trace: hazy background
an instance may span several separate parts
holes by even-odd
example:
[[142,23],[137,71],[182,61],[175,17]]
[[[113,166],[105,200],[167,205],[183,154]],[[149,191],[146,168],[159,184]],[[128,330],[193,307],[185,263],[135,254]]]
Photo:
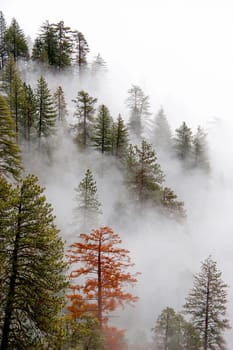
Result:
[[[138,84],[150,97],[151,111],[154,115],[162,104],[173,132],[184,120],[194,131],[199,123],[208,133],[208,138],[212,171],[209,178],[196,174],[187,176],[182,171],[177,162],[161,159],[162,167],[166,174],[166,183],[175,190],[180,199],[184,200],[188,215],[185,225],[175,224],[157,217],[154,213],[148,213],[146,218],[123,222],[114,216],[114,203],[119,200],[126,201],[121,183],[121,175],[113,168],[106,171],[104,179],[100,173],[96,156],[83,160],[67,139],[63,139],[55,157],[56,161],[53,167],[39,160],[27,162],[29,169],[39,174],[42,182],[46,187],[48,198],[54,206],[58,224],[67,240],[75,239],[72,226],[73,190],[82,178],[87,167],[91,167],[95,175],[104,211],[103,224],[111,225],[122,236],[124,246],[129,249],[136,265],[135,270],[142,272],[135,292],[141,298],[133,310],[127,308],[124,313],[116,312],[113,321],[121,327],[130,329],[127,334],[132,340],[143,339],[143,332],[150,341],[150,330],[162,309],[169,305],[179,311],[184,303],[184,299],[192,285],[192,275],[199,271],[200,263],[210,254],[217,261],[225,282],[229,285],[229,298],[228,313],[233,325],[233,224],[232,220],[233,156],[232,137],[233,133],[233,105],[232,101],[233,83],[233,2],[225,0],[169,0],[147,0],[141,1],[119,0],[115,2],[107,0],[94,1],[43,1],[37,2],[2,0],[1,7],[8,24],[14,16],[25,34],[34,39],[39,30],[40,25],[46,20],[52,23],[64,20],[66,25],[83,32],[89,44],[90,50],[89,60],[99,53],[107,63],[109,71],[107,76],[98,87],[89,80],[84,81],[68,80],[64,77],[57,78],[49,77],[49,83],[51,87],[62,85],[72,114],[71,99],[76,97],[77,91],[84,88],[108,106],[114,118],[120,111],[126,119],[127,113],[124,102],[131,84]],[[229,331],[226,335],[230,350],[233,343],[233,332]],[[30,81],[36,83],[37,76],[29,76]],[[142,350],[147,348],[142,343]]]

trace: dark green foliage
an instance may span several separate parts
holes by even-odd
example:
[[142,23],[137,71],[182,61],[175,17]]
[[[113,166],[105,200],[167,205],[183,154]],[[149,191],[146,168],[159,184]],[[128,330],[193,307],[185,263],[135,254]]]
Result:
[[201,264],[201,270],[199,274],[194,275],[194,282],[193,287],[189,293],[184,306],[185,312],[190,315],[192,324],[199,333],[203,350],[221,350],[225,349],[225,342],[223,337],[223,333],[229,326],[229,322],[226,316],[226,312],[227,294],[226,290],[227,286],[221,279],[221,273],[217,268],[217,263],[209,257]]
[[71,35],[71,28],[66,26],[65,26],[63,20],[58,23],[53,25],[54,30],[56,35],[57,41],[58,54],[57,61],[55,65],[60,69],[71,65],[72,44]]
[[35,176],[29,175],[19,183],[17,187],[13,187],[0,179],[0,236],[1,246],[0,257],[1,267],[0,282],[1,286],[0,295],[0,326],[1,350],[10,349],[31,349],[42,348],[43,339],[54,331],[56,320],[63,305],[64,297],[63,293],[66,286],[64,274],[65,270],[65,265],[63,261],[63,244],[54,223],[54,218],[51,205],[48,204]]
[[80,72],[87,66],[87,55],[89,51],[89,47],[87,42],[83,34],[79,31],[74,31],[73,33],[74,41],[75,49],[74,47],[75,61],[76,61]]
[[85,91],[82,90],[78,92],[77,97],[76,99],[72,100],[75,104],[75,115],[78,119],[77,128],[77,134],[76,138],[78,143],[81,147],[81,148],[86,149],[90,144],[91,139],[92,135],[94,118],[95,106],[97,99],[92,97]]
[[7,60],[4,67],[3,71],[2,80],[2,88],[5,94],[9,95],[11,92],[10,88],[13,81],[15,75],[18,74],[19,76],[18,68],[17,70],[16,64],[14,60],[14,57],[11,55]]
[[175,312],[173,308],[168,307],[162,311],[157,320],[155,326],[152,330],[154,337],[154,342],[157,350],[200,350],[200,340],[198,334],[190,323],[185,320],[183,316]]
[[35,126],[37,131],[37,135],[40,141],[42,137],[47,137],[54,134],[55,132],[56,116],[56,112],[54,106],[53,99],[47,83],[44,77],[42,76],[38,79],[37,86],[35,93],[36,103],[36,111],[37,113]]
[[127,153],[128,145],[128,138],[129,140],[128,134],[128,130],[124,123],[124,121],[119,113],[117,120],[117,121],[113,123],[113,137],[112,135],[113,148],[112,152],[116,157],[121,159],[125,157]]
[[29,142],[30,142],[33,136],[35,136],[35,131],[36,109],[36,100],[35,95],[30,85],[25,83],[23,83],[22,97],[21,110],[21,131],[23,139]]
[[112,153],[112,125],[113,121],[108,109],[105,105],[101,105],[99,108],[99,112],[97,116],[95,124],[93,130],[92,144],[94,148],[98,150],[103,154],[108,153],[106,154]]
[[149,110],[149,96],[145,96],[144,92],[143,91],[139,86],[133,85],[132,86],[128,91],[128,95],[129,95],[126,101],[127,106],[129,109],[130,113],[128,126],[131,136],[135,138],[135,141],[140,140],[142,138],[144,130],[145,122],[148,116],[150,115]]
[[13,176],[16,180],[19,176],[22,168],[21,162],[20,151],[16,142],[15,124],[11,116],[9,107],[5,98],[0,95],[0,176],[9,177]]
[[164,175],[157,161],[157,157],[155,152],[152,147],[152,145],[143,140],[140,147],[130,145],[126,161],[127,167],[126,182],[135,200],[141,204],[148,200],[158,203],[160,203],[160,195],[162,188],[162,184],[164,180]]
[[28,59],[29,57],[29,50],[27,42],[24,34],[22,30],[17,22],[15,18],[13,18],[10,26],[6,29],[5,36],[5,43],[6,51],[8,56],[12,55],[13,56],[15,61],[19,58],[24,58]]
[[182,201],[178,201],[177,196],[173,190],[167,187],[165,187],[161,193],[162,195],[161,202],[163,206],[166,211],[166,215],[167,215],[172,218],[181,219],[186,217],[185,209],[184,208],[184,204]]
[[92,173],[90,169],[87,169],[85,176],[78,186],[75,190],[76,191],[76,195],[75,199],[77,203],[74,212],[79,224],[80,230],[82,232],[88,231],[94,227],[98,225],[98,218],[101,213],[101,204],[98,199],[97,192],[97,187]]
[[192,161],[192,130],[187,126],[185,122],[184,121],[180,127],[181,128],[176,129],[176,136],[174,139],[175,155],[176,153],[177,158],[183,161],[185,165],[190,165]]

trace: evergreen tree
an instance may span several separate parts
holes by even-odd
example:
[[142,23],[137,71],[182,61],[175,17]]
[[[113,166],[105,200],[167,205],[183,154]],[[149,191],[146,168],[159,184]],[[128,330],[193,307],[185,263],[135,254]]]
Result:
[[99,54],[95,57],[93,62],[92,63],[91,70],[93,75],[95,75],[99,73],[103,74],[104,73],[108,70],[107,69],[106,63],[99,53],[97,53]]
[[154,341],[157,350],[200,350],[200,340],[198,334],[195,330],[193,326],[183,318],[183,316],[175,312],[175,310],[169,307],[168,307],[162,311],[157,320],[155,326],[152,330],[154,337]]
[[84,33],[82,33],[78,31],[74,31],[73,33],[74,39],[75,48],[74,50],[76,58],[75,59],[78,65],[79,71],[80,73],[87,65],[87,55],[89,51],[89,47],[87,42],[83,34]]
[[16,180],[20,176],[21,168],[22,168],[21,163],[20,151],[16,143],[15,124],[11,116],[9,107],[5,98],[0,95],[0,176],[9,177],[13,176]]
[[113,125],[113,154],[118,158],[123,158],[125,155],[126,157],[128,146],[128,130],[124,123],[124,121],[120,114],[119,115],[116,122]]
[[128,127],[131,134],[135,139],[135,141],[141,140],[143,135],[145,123],[149,115],[150,115],[149,110],[149,96],[145,96],[144,92],[143,91],[139,86],[133,85],[132,86],[128,91],[128,95],[129,95],[126,101],[127,106],[129,109],[130,113]]
[[186,216],[185,210],[184,207],[184,202],[180,201],[178,201],[177,196],[173,190],[167,187],[165,187],[161,193],[162,195],[161,202],[166,211],[166,215],[167,214],[172,218],[185,218]]
[[227,294],[226,290],[227,286],[221,279],[221,273],[217,267],[217,263],[209,256],[205,261],[201,263],[201,270],[199,274],[194,275],[194,284],[186,300],[184,307],[185,312],[191,316],[191,321],[193,325],[198,332],[200,336],[202,348],[204,350],[221,350],[225,349],[225,342],[223,337],[223,333],[229,326],[229,322],[226,316],[226,312]]
[[16,70],[14,74],[11,82],[9,88],[9,92],[7,95],[8,104],[9,104],[11,110],[11,114],[15,121],[16,133],[16,139],[18,144],[19,142],[20,125],[21,113],[21,108],[23,96],[23,83],[21,78],[17,70]]
[[174,144],[176,156],[181,160],[187,165],[191,163],[192,153],[192,133],[191,129],[187,126],[185,122],[184,121],[180,127],[181,128],[176,129],[176,136],[174,140]]
[[56,65],[59,69],[67,67],[71,65],[72,44],[71,33],[71,28],[66,26],[65,26],[63,21],[61,21],[56,24],[53,24],[54,31],[57,38],[57,44],[58,52]]
[[207,144],[206,137],[207,135],[199,125],[196,133],[193,137],[193,151],[194,163],[194,167],[203,171],[208,172],[209,172],[210,168],[208,156]]
[[3,69],[5,62],[7,58],[7,55],[5,41],[5,36],[6,30],[7,28],[5,19],[4,15],[2,11],[0,11],[0,70]]
[[76,198],[77,205],[75,209],[75,215],[79,222],[79,228],[81,232],[85,232],[89,230],[98,225],[98,219],[101,212],[101,204],[98,199],[96,182],[90,169],[87,169],[84,177],[77,188],[75,189],[76,193]]
[[24,34],[18,23],[15,18],[13,18],[11,24],[7,29],[5,33],[5,39],[6,51],[8,56],[12,55],[13,56],[15,61],[19,58],[24,58],[28,59],[29,57],[29,50],[27,42]]
[[65,98],[64,92],[61,86],[59,86],[56,90],[53,96],[55,110],[56,112],[58,121],[63,123],[65,122],[65,118],[68,114],[67,108],[67,104]]
[[23,83],[22,99],[21,108],[21,112],[22,118],[21,122],[22,126],[22,133],[24,140],[25,140],[30,143],[32,138],[35,134],[35,130],[36,110],[36,100],[35,95],[32,88],[31,88],[30,84]]
[[163,151],[171,151],[172,145],[172,135],[170,127],[165,114],[163,108],[161,108],[158,113],[155,117],[154,124],[154,129],[152,133],[152,142],[156,149],[156,150]]
[[16,66],[16,64],[14,60],[14,57],[11,55],[7,60],[4,67],[3,71],[2,80],[2,88],[3,92],[7,95],[10,95],[11,93],[11,85],[16,74],[20,76],[19,72]]
[[56,117],[56,113],[53,102],[53,99],[47,83],[44,77],[42,75],[37,82],[37,87],[35,92],[36,102],[36,108],[37,114],[35,126],[37,131],[37,133],[39,140],[39,146],[42,137],[47,137],[54,134],[55,132]]
[[97,116],[95,124],[93,130],[93,138],[92,136],[93,147],[101,152],[102,154],[107,153],[111,153],[112,147],[112,125],[113,121],[108,109],[105,105],[101,105],[99,108],[99,112]]
[[41,25],[39,37],[36,38],[33,46],[32,55],[32,59],[37,60],[44,63],[47,63],[52,66],[58,66],[59,57],[59,53],[58,40],[56,35],[56,31],[53,25],[50,24],[49,21],[47,21]]
[[0,296],[0,336],[1,340],[0,349],[41,349],[44,339],[54,331],[56,320],[63,306],[65,282],[65,265],[63,261],[63,244],[54,223],[54,218],[51,205],[47,203],[42,189],[38,184],[37,177],[28,175],[15,189],[0,179],[0,231],[1,249],[0,253],[1,269],[0,281],[1,285]]
[[84,149],[86,149],[88,145],[90,145],[91,136],[92,132],[94,117],[95,107],[94,107],[97,101],[97,98],[94,98],[89,95],[86,91],[82,90],[78,92],[77,97],[76,99],[72,100],[75,104],[75,115],[78,119],[77,130],[78,131],[77,136],[77,140],[79,145]]
[[149,200],[160,204],[160,199],[162,187],[162,184],[164,180],[164,175],[157,161],[157,157],[155,152],[152,147],[152,145],[143,140],[140,148],[137,146],[130,146],[126,160],[127,167],[126,182],[135,200],[141,204]]

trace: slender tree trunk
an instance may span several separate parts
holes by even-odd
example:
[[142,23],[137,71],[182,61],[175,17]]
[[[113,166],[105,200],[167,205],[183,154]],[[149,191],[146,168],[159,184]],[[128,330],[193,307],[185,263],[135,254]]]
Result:
[[205,318],[205,322],[204,339],[204,350],[207,350],[208,348],[208,335],[209,317],[209,297],[210,279],[210,271],[208,271],[207,289],[206,290],[206,303]]
[[167,313],[166,325],[165,334],[164,350],[168,350],[168,340],[169,324],[169,314]]
[[98,256],[98,319],[100,323],[100,327],[102,328],[102,279],[101,281],[102,274],[101,257],[101,236],[99,239]]
[[[2,335],[2,339],[1,343],[0,350],[6,350],[8,349],[9,335],[10,331],[11,321],[13,310],[13,304],[15,293],[16,279],[18,271],[17,269],[18,257],[19,241],[20,237],[21,225],[21,220],[20,216],[21,212],[21,205],[20,203],[18,211],[18,215],[17,230],[14,245],[13,255],[12,266],[12,273],[10,278],[9,289],[7,297],[7,301],[5,311],[3,327]],[[22,189],[21,192],[22,194]]]

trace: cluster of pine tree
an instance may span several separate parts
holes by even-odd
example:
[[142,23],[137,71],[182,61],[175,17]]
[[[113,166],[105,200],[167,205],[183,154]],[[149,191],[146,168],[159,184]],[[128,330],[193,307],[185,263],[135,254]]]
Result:
[[[0,205],[0,281],[1,285],[0,326],[0,350],[15,349],[90,349],[95,350],[107,348],[118,350],[127,349],[123,331],[112,328],[107,323],[109,313],[128,302],[135,302],[138,298],[123,290],[124,284],[133,284],[137,281],[135,276],[125,272],[126,268],[132,266],[126,249],[119,248],[120,238],[108,225],[94,230],[89,234],[80,234],[78,242],[71,245],[66,257],[70,266],[79,263],[84,265],[68,273],[64,255],[64,246],[55,222],[52,207],[47,202],[37,177],[33,175],[27,175],[21,159],[32,147],[42,154],[44,150],[53,153],[53,144],[58,130],[64,130],[63,136],[70,137],[82,155],[98,152],[106,161],[113,160],[123,175],[123,182],[136,213],[149,209],[169,218],[184,219],[186,215],[183,202],[178,199],[175,191],[165,184],[165,175],[158,161],[158,154],[166,153],[182,162],[186,170],[197,169],[206,172],[210,170],[205,132],[199,126],[195,135],[184,121],[173,135],[162,108],[152,121],[149,100],[140,87],[134,85],[129,89],[126,104],[129,110],[129,121],[127,125],[120,114],[114,120],[106,104],[97,105],[98,100],[83,90],[78,91],[72,101],[74,108],[74,122],[71,126],[67,121],[68,111],[63,87],[59,85],[53,93],[50,89],[44,75],[39,76],[34,89],[23,79],[20,70],[20,60],[60,71],[67,68],[76,69],[78,75],[88,68],[87,55],[89,51],[88,44],[82,33],[65,26],[63,20],[56,24],[44,23],[33,45],[31,54],[26,38],[15,19],[7,26],[2,12],[0,12]],[[153,330],[157,349],[223,349],[222,331],[228,327],[228,322],[219,317],[225,313],[225,285],[219,280],[220,276],[216,269],[216,263],[209,259],[203,264],[203,274],[196,278],[196,284],[184,308],[192,315],[190,323],[170,308],[164,309]],[[83,178],[75,190],[76,202],[74,212],[79,233],[88,232],[95,227],[99,227],[102,210],[97,191],[97,186],[91,169],[87,169]],[[94,71],[104,67],[104,62],[99,54],[92,66]],[[87,280],[86,284],[75,281],[80,277]],[[204,294],[197,294],[201,285]],[[67,284],[67,275],[72,282]]]

